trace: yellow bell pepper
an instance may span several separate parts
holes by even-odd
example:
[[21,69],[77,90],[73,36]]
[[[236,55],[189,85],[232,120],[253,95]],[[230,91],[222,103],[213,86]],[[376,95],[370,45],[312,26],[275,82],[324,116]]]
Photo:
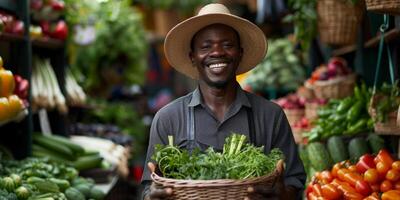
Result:
[[0,122],[2,122],[10,118],[10,114],[11,114],[9,110],[9,103],[7,98],[3,97],[1,97],[0,100]]
[[22,100],[16,95],[12,95],[8,97],[9,107],[10,118],[16,117],[23,108],[24,106]]
[[13,94],[15,86],[15,81],[12,72],[9,70],[5,70],[3,67],[3,62],[0,56],[0,97],[7,97]]

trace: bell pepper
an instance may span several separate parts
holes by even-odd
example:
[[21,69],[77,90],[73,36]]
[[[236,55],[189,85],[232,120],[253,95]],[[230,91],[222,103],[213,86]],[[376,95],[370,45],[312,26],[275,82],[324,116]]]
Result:
[[390,190],[388,191],[383,193],[381,197],[382,200],[399,200],[400,198],[400,191],[396,190]]
[[0,67],[0,97],[7,97],[13,94],[15,83],[13,75],[11,71],[7,70],[6,70],[2,67]]
[[381,149],[378,153],[374,159],[375,164],[377,164],[379,162],[383,162],[388,165],[391,166],[392,166],[393,161],[394,163],[393,159],[390,154],[386,149]]
[[375,157],[369,154],[364,154],[363,157],[362,155],[356,165],[357,171],[362,174],[366,171],[371,168],[375,168],[374,158]]
[[8,97],[9,106],[8,110],[10,119],[11,118],[16,117],[19,112],[23,109],[24,105],[21,99],[16,95],[12,95]]
[[342,193],[344,197],[344,199],[361,200],[363,199],[363,196],[356,191],[355,188],[354,188],[348,183],[337,180],[339,179],[334,179],[332,182],[332,184],[336,186]]
[[0,97],[0,122],[2,122],[10,118],[9,105],[8,99],[4,97]]
[[342,193],[335,185],[331,184],[326,184],[321,186],[322,194],[323,197],[329,200],[334,200],[343,198],[342,197]]
[[372,193],[372,189],[371,188],[367,182],[363,180],[359,180],[358,182],[357,180],[355,187],[356,191],[364,196],[367,196],[371,194]]

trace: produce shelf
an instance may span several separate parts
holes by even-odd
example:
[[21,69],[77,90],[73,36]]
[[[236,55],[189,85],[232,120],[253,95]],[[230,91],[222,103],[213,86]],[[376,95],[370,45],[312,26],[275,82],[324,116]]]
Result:
[[16,12],[16,8],[17,8],[16,4],[16,0],[1,0],[0,3],[0,8],[4,9],[9,11]]
[[3,33],[5,32],[1,33],[0,34],[0,41],[6,41],[13,42],[18,41],[22,41],[26,38],[24,36],[18,35],[7,33]]
[[[334,56],[338,56],[352,52],[356,50],[357,49],[357,45],[355,44],[353,45],[351,45],[340,48],[333,51],[332,54]],[[385,33],[384,36],[385,42],[389,43],[390,41],[399,37],[400,35],[400,29],[396,28],[393,29]],[[379,35],[372,38],[364,43],[364,48],[370,48],[378,45],[380,40],[380,35]]]
[[41,47],[45,48],[54,49],[63,48],[65,43],[62,41],[57,39],[47,38],[49,37],[44,37],[42,38],[37,38],[30,40],[32,41],[32,45],[36,47]]

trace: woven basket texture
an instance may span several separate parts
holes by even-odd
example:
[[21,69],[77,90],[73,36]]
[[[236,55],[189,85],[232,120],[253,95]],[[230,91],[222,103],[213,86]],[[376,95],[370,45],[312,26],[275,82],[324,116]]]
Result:
[[352,75],[342,76],[344,77],[339,77],[325,81],[316,81],[312,86],[314,90],[315,95],[317,98],[332,99],[340,99],[344,98],[353,94],[356,78],[355,74],[350,74]]
[[366,0],[366,6],[367,10],[375,12],[388,14],[395,15],[400,15],[400,0]]
[[[376,122],[374,125],[374,130],[377,134],[386,135],[400,135],[400,127],[397,123],[398,111],[393,111],[388,114],[388,120],[385,122]],[[368,111],[373,120],[374,119],[376,118],[376,110],[373,108],[375,107],[377,102],[379,102],[381,96],[377,95],[373,95],[371,99],[371,102]]]
[[318,20],[318,31],[320,35],[320,40],[324,43],[342,46],[356,43],[358,31],[363,17],[364,9],[364,1],[360,1],[359,4],[353,5],[344,0],[318,0],[317,6]]
[[[183,180],[171,179],[158,176],[156,173],[152,173],[151,177],[154,182],[165,187],[169,187],[173,188],[173,195],[167,200],[223,200],[244,199],[248,194],[247,190],[249,186],[263,185],[266,187],[272,188],[274,185],[277,178],[280,174],[276,169],[272,174],[260,177],[240,180],[223,179],[215,180]],[[263,198],[255,196],[254,199],[261,199]]]
[[305,110],[303,109],[283,109],[286,116],[288,120],[290,125],[292,126],[298,121],[305,115]]
[[323,106],[318,103],[306,102],[305,105],[305,117],[310,120],[313,121],[317,119],[318,119],[318,114],[317,112],[319,108]]

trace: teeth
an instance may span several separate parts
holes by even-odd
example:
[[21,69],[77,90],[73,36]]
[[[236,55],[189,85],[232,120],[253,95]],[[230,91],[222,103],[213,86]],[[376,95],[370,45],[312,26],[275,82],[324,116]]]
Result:
[[226,67],[227,65],[227,63],[219,63],[217,64],[213,64],[209,65],[209,68],[213,69],[214,68]]

